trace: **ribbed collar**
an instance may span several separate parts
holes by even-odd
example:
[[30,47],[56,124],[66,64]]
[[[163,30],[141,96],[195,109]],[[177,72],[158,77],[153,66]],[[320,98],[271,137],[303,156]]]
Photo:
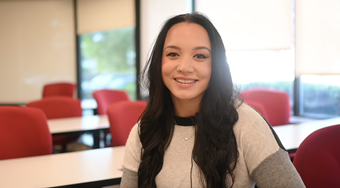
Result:
[[196,117],[194,116],[186,117],[182,117],[174,116],[175,123],[177,123],[177,125],[182,126],[194,126],[196,123]]

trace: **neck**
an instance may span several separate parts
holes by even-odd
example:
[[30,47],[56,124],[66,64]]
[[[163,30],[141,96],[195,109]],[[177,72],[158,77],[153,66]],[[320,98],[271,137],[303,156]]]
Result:
[[200,104],[200,100],[194,100],[196,99],[190,100],[184,100],[174,99],[173,97],[173,102],[175,110],[175,115],[181,117],[187,117],[194,116],[199,112]]

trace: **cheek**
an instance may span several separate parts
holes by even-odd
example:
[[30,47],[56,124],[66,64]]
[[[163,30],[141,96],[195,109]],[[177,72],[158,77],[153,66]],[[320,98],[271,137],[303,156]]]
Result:
[[171,74],[172,70],[172,68],[171,63],[166,61],[167,60],[162,60],[162,75],[164,79],[164,76],[169,76]]
[[163,83],[166,85],[167,85],[167,79],[169,78],[170,74],[168,66],[169,66],[167,62],[166,64],[166,61],[162,60],[162,65],[161,70]]
[[166,64],[165,63],[164,58],[162,58],[162,66],[161,67],[162,77],[164,77],[165,72],[165,68]]
[[209,80],[210,80],[211,76],[211,72],[212,68],[211,66],[211,62],[209,63],[207,63],[206,66],[202,67],[201,72],[202,70],[202,76],[203,76]]

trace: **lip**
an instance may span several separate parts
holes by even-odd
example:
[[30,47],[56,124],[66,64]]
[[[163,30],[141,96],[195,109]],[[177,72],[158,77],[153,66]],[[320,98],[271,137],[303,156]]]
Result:
[[[180,87],[183,88],[189,88],[193,86],[197,83],[198,80],[197,79],[189,78],[179,77],[175,77],[177,78],[174,78],[175,83]],[[180,82],[177,80],[181,80],[194,81],[191,83],[186,83]]]

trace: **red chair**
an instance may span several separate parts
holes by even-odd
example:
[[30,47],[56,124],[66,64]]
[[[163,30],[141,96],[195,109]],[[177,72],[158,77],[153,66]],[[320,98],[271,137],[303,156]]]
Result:
[[255,102],[261,103],[265,109],[267,114],[268,119],[267,119],[269,123],[273,126],[289,124],[290,123],[291,109],[290,102],[288,94],[282,91],[265,88],[255,88],[253,89],[245,90],[241,92],[241,94],[244,98],[244,102],[248,103]]
[[70,83],[54,83],[52,84],[48,84],[43,87],[43,98],[53,96],[61,96],[74,97],[75,92],[76,88],[76,84]]
[[309,135],[301,144],[297,150],[295,158],[293,163],[299,173],[307,188],[318,188],[322,187],[333,188],[340,188],[340,125],[333,125],[335,126],[326,127],[318,130]]
[[[93,96],[97,103],[97,113],[100,115],[105,115],[107,114],[107,110],[110,105],[116,102],[123,101],[130,101],[130,99],[128,93],[124,91],[116,90],[105,89],[101,89],[93,92]],[[108,136],[110,133],[110,131],[104,131],[104,134],[105,146],[110,146],[111,141],[110,140]]]
[[98,90],[93,92],[93,96],[97,103],[97,111],[99,115],[106,115],[108,107],[112,104],[119,101],[131,101],[127,92],[123,91],[116,90],[102,89],[103,90]]
[[110,132],[112,136],[112,143],[111,141],[112,146],[120,146],[125,145],[129,134],[133,126],[137,123],[139,118],[145,109],[147,105],[147,102],[143,101],[121,101],[113,104],[108,108],[107,112],[110,124]]
[[0,160],[4,159],[8,159],[26,157],[43,155],[52,154],[52,141],[51,134],[48,127],[46,117],[43,111],[33,108],[28,107],[8,106],[0,106]]
[[[26,106],[38,108],[44,111],[46,115],[47,119],[67,118],[70,117],[81,117],[82,115],[81,100],[63,96],[53,96],[45,98],[44,98],[40,100],[31,102],[27,104],[26,105]],[[62,152],[68,151],[67,150],[67,144],[68,144],[77,140],[80,136],[80,134],[76,133],[61,135],[53,135],[53,144],[56,145],[62,145]]]

